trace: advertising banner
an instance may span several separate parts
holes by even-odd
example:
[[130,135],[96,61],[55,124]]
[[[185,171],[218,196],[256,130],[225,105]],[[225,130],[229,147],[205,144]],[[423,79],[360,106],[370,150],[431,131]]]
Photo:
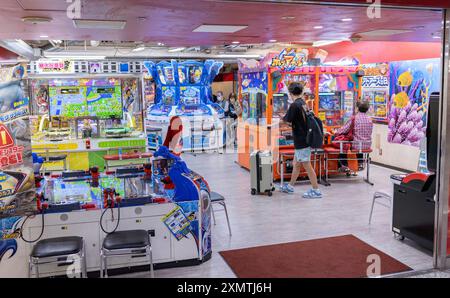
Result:
[[421,60],[390,62],[390,108],[388,118],[389,122],[388,141],[394,143],[414,146],[419,148],[421,140],[425,137],[427,119],[426,118],[429,98],[432,92],[439,92],[441,83],[440,79],[441,73],[439,59],[425,59]]
[[24,91],[22,78],[25,76],[25,68],[22,64],[14,67],[4,68],[0,70],[0,219],[13,216],[22,216],[28,214],[34,213],[36,209],[33,167],[31,149],[31,142],[29,120],[29,100]]
[[362,78],[361,88],[362,96],[362,100],[370,103],[369,115],[377,120],[386,121],[389,101],[389,68],[388,63],[376,63],[372,64],[361,65],[364,72],[364,76]]
[[70,60],[39,60],[37,63],[37,73],[42,74],[70,74],[75,73],[75,71],[74,62]]

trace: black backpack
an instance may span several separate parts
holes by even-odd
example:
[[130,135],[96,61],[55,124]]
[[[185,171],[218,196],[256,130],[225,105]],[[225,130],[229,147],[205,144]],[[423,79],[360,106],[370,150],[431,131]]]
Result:
[[307,131],[306,140],[307,145],[314,149],[322,148],[324,139],[323,132],[323,124],[321,120],[317,117],[315,116],[313,112],[309,111],[304,111],[306,110],[302,107],[304,113],[304,117],[306,124]]

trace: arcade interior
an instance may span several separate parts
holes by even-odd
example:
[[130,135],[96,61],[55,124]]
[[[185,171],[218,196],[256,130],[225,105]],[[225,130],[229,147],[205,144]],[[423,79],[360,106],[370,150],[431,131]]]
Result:
[[[412,276],[436,268],[435,255],[444,249],[435,242],[437,207],[439,124],[444,71],[442,55],[447,27],[442,8],[382,7],[380,18],[369,18],[366,5],[301,4],[292,2],[232,1],[154,1],[150,4],[131,0],[128,8],[111,1],[83,1],[79,17],[70,18],[66,2],[6,0],[0,19],[0,277],[210,277],[341,277]],[[282,120],[292,102],[287,89],[292,82],[302,83],[304,103],[323,125],[323,146],[312,150],[311,159],[323,198],[306,200],[301,195],[311,187],[303,169],[291,195],[281,192],[279,187],[290,180],[294,162],[294,144],[291,125]],[[358,147],[355,131],[358,107],[361,102],[369,104],[371,138],[366,148]],[[369,273],[367,256],[375,254],[381,258],[381,271]],[[349,123],[355,137],[343,141],[334,133]],[[450,255],[450,246],[447,238],[444,256]],[[237,102],[227,102],[229,94],[235,94]],[[216,96],[222,92],[224,101]]]

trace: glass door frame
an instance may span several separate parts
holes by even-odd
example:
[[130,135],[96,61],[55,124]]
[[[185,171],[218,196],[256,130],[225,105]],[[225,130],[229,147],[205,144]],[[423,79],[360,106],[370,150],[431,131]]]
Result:
[[433,264],[434,268],[443,270],[450,268],[450,260],[447,255],[448,237],[449,206],[450,184],[450,67],[449,61],[450,49],[450,8],[443,11],[442,55],[441,64],[442,62],[442,85],[439,126],[440,136],[438,141],[440,150],[438,153],[438,182],[436,196],[436,210],[434,240],[434,245]]

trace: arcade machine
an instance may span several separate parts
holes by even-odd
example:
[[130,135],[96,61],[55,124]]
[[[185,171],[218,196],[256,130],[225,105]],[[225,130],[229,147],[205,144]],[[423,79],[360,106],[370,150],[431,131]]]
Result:
[[427,148],[427,161],[428,169],[427,173],[418,172],[404,175],[392,175],[391,180],[394,185],[392,231],[401,239],[407,238],[416,242],[428,250],[433,251],[434,244],[435,204],[437,159],[438,153],[439,115],[440,93],[432,93],[429,100],[427,120],[427,130],[426,134]]
[[[208,260],[212,254],[211,237],[211,213],[210,190],[208,184],[202,176],[190,170],[181,158],[170,153],[166,147],[162,146],[155,153],[152,163],[117,170],[113,172],[101,173],[95,167],[87,171],[74,171],[48,177],[41,181],[37,189],[38,205],[41,215],[27,218],[17,218],[10,227],[16,231],[21,228],[23,236],[15,242],[16,254],[0,259],[0,277],[26,277],[28,272],[28,256],[36,240],[48,238],[70,236],[82,236],[86,244],[87,267],[89,272],[99,271],[100,257],[98,250],[106,234],[118,230],[144,229],[150,232],[152,244],[153,260],[157,268],[161,263],[163,267],[179,266],[181,262],[187,266],[200,264]],[[147,264],[146,258],[130,258],[113,258],[109,261],[110,268],[128,268]],[[48,264],[40,266],[40,276],[54,276],[67,274],[66,267]]]
[[[306,103],[323,122],[325,128],[330,131],[343,125],[354,114],[354,106],[360,94],[360,78],[358,74],[359,66],[308,66],[306,61],[307,53],[286,49],[277,55],[270,54],[261,61],[241,60],[239,66],[239,94],[243,109],[242,116],[239,120],[238,129],[238,164],[243,167],[249,169],[249,161],[250,153],[255,150],[271,150],[274,155],[274,179],[289,178],[292,170],[293,144],[291,129],[288,125],[281,123],[281,119],[285,114],[290,104],[287,89],[291,81],[301,82],[305,85],[304,96]],[[316,160],[316,170],[323,170],[318,156],[314,156],[311,160]],[[329,169],[337,168],[337,162],[329,161],[334,165],[329,165]]]
[[[119,155],[131,151],[145,152],[145,136],[143,130],[142,102],[138,93],[138,79],[127,77],[96,77],[87,78],[75,78],[53,79],[33,78],[31,82],[32,110],[32,145],[33,151],[46,158],[56,160],[65,158],[64,170],[87,170],[93,166],[97,166],[102,170],[106,163],[104,156]],[[50,171],[62,168],[56,163],[46,163],[43,168]],[[125,164],[140,162],[139,160],[126,160]]]
[[147,108],[145,125],[148,139],[148,147],[153,150],[164,141],[171,116],[179,116],[183,124],[183,135],[181,139],[183,151],[192,150],[214,150],[223,147],[224,125],[224,112],[219,105],[212,103],[212,93],[210,85],[222,67],[224,63],[211,60],[204,62],[189,61],[179,62],[174,60],[170,62],[164,61],[157,64],[150,62],[144,63],[148,73],[153,77],[156,87],[154,103]]

